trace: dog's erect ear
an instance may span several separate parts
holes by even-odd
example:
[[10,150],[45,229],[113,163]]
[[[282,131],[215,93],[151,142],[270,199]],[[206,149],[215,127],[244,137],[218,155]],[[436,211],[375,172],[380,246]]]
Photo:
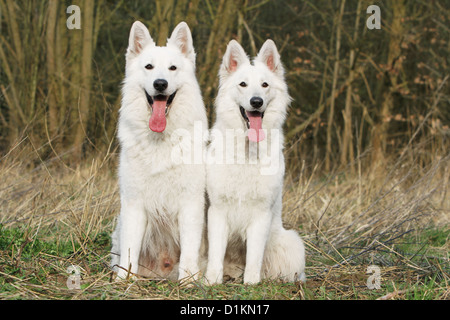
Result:
[[281,62],[280,56],[277,49],[275,44],[271,39],[267,39],[261,48],[256,58],[259,61],[263,63],[273,72],[283,77],[284,71]]
[[132,26],[130,33],[129,40],[129,45],[127,53],[129,55],[135,56],[140,54],[143,49],[148,45],[156,46],[147,28],[144,24],[137,20]]
[[223,58],[222,67],[223,71],[227,72],[228,74],[236,71],[239,66],[247,61],[249,64],[249,59],[241,45],[235,40],[231,40],[228,45],[226,52]]
[[186,22],[180,22],[175,28],[167,42],[167,46],[174,46],[178,48],[187,58],[191,60],[195,66],[195,52],[191,32]]

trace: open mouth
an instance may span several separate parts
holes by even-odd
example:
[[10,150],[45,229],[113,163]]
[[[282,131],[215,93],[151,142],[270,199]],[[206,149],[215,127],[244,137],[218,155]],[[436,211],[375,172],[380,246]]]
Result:
[[167,115],[169,111],[170,106],[177,92],[175,91],[172,95],[168,96],[164,95],[157,95],[153,97],[148,94],[146,90],[144,90],[146,95],[147,100],[151,108],[153,109],[154,102],[165,102],[165,107],[164,111],[165,115]]
[[265,139],[265,134],[262,128],[262,120],[264,116],[264,112],[254,111],[247,111],[240,105],[240,111],[243,118],[246,124],[248,131],[248,136],[249,140],[255,142],[259,142]]
[[166,95],[162,95],[150,96],[144,88],[147,100],[152,111],[151,116],[149,122],[149,127],[152,131],[157,132],[162,132],[165,130],[167,122],[166,117],[170,111],[170,107],[176,95],[176,91],[172,94],[168,96]]

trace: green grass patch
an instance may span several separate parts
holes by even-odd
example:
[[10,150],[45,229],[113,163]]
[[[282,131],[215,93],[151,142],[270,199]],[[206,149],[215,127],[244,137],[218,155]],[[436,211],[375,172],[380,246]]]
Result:
[[[7,228],[1,227],[0,232],[0,298],[7,299],[181,299],[205,300],[212,299],[239,300],[294,300],[301,299],[314,300],[371,299],[398,299],[427,300],[449,298],[448,281],[449,277],[448,254],[448,230],[430,229],[407,236],[389,250],[385,248],[337,267],[334,262],[340,259],[340,255],[351,254],[348,248],[325,256],[309,253],[307,270],[308,280],[304,283],[286,283],[264,280],[261,284],[251,286],[242,284],[240,280],[213,286],[206,286],[198,280],[190,287],[186,287],[176,282],[143,279],[115,282],[108,267],[110,243],[110,234],[106,232],[99,232],[91,239],[81,244],[70,237],[55,236],[53,239],[26,228]],[[367,287],[367,280],[370,275],[366,273],[369,265],[380,266],[381,288],[372,290]],[[79,266],[81,290],[70,290],[67,285],[67,279],[72,275],[66,271],[70,265]]]

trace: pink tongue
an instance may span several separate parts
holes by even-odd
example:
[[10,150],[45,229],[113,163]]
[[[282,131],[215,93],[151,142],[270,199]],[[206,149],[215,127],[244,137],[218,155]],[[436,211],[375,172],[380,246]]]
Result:
[[166,127],[166,118],[165,113],[166,105],[166,101],[159,101],[155,100],[152,107],[153,111],[151,117],[150,116],[149,127],[150,129],[155,132],[159,132],[159,133],[164,131]]
[[261,114],[253,115],[249,113],[248,111],[247,116],[249,119],[250,124],[250,128],[248,131],[248,137],[250,141],[255,142],[259,142],[265,139],[265,134],[263,130],[262,129],[262,119]]

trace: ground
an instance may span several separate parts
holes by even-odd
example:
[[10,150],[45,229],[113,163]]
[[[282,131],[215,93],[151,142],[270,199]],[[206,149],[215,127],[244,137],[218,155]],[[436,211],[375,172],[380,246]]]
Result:
[[[256,299],[279,300],[358,299],[450,299],[449,226],[450,208],[449,191],[449,157],[444,157],[428,165],[420,165],[398,159],[389,166],[382,178],[372,179],[369,173],[352,175],[344,169],[330,174],[321,174],[306,165],[288,172],[286,176],[283,215],[286,226],[297,230],[304,239],[307,253],[306,283],[284,283],[277,281],[266,281],[254,286],[243,285],[240,278],[210,288],[198,281],[188,288],[176,282],[141,279],[118,282],[113,281],[109,265],[110,238],[120,206],[118,197],[114,155],[88,162],[75,168],[48,162],[27,162],[11,156],[3,158],[0,168],[2,179],[0,187],[0,299],[128,299],[251,300]],[[20,154],[20,159],[27,158]]]

